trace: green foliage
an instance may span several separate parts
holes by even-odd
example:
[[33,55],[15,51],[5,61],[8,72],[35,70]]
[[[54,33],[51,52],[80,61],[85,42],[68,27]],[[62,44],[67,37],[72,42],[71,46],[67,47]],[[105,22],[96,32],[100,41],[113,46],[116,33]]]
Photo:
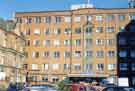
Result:
[[59,90],[63,90],[65,85],[69,84],[69,80],[67,79],[60,81],[57,85]]

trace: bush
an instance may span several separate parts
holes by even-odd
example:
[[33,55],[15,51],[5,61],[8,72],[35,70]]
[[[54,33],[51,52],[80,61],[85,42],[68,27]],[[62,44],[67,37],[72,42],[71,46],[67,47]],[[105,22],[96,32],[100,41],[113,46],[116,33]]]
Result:
[[70,83],[68,79],[67,79],[60,81],[57,85],[57,86],[59,90],[63,90],[65,85],[66,85]]

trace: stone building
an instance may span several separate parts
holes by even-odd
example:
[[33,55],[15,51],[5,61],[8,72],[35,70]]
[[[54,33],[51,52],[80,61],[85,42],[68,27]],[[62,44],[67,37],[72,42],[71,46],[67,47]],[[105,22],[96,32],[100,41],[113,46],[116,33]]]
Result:
[[13,82],[25,82],[25,75],[26,75],[24,70],[23,67],[23,63],[25,58],[24,51],[25,42],[24,38],[21,34],[21,32],[19,32],[19,29],[15,28],[15,23],[12,21],[5,21],[1,19],[0,20],[0,86],[3,86],[1,87],[8,85],[8,83]]

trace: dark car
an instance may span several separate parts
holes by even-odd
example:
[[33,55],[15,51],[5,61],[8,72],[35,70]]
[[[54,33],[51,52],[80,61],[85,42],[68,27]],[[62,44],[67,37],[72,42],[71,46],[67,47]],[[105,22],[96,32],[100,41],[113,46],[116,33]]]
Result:
[[124,88],[112,87],[109,87],[105,88],[101,91],[127,91],[123,89]]
[[103,91],[135,91],[134,89],[127,87],[107,87],[102,90]]
[[16,84],[12,83],[10,83],[7,89],[7,91],[17,91],[17,89]]

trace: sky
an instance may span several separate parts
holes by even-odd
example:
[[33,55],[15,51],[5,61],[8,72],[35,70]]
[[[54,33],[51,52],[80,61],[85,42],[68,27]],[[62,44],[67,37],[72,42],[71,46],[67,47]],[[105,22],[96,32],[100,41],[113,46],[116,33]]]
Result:
[[[15,12],[21,12],[26,11],[24,12],[31,11],[43,11],[58,10],[66,10],[70,9],[70,6],[74,4],[83,4],[87,2],[87,0],[0,0],[0,17],[4,18],[5,19],[11,19],[13,16]],[[127,8],[128,6],[128,0],[90,0],[91,3],[97,8]]]

